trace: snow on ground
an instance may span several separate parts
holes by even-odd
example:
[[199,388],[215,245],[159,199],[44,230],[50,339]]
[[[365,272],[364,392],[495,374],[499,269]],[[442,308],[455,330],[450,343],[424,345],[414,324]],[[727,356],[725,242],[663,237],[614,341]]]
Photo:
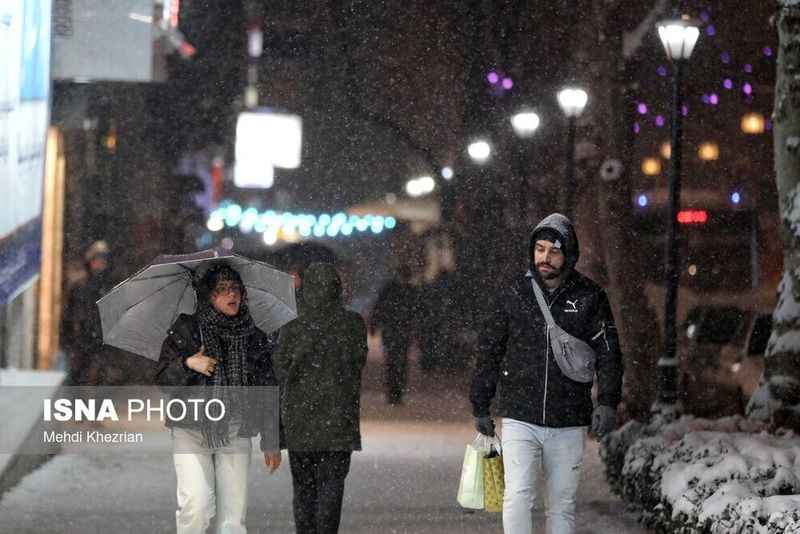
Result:
[[673,532],[692,532],[698,530],[716,532],[788,533],[800,531],[800,437],[790,431],[780,431],[775,434],[768,433],[765,425],[736,416],[713,420],[685,416],[672,423],[653,422],[648,425],[632,422],[613,434],[605,444],[603,454],[609,463],[607,474],[615,491],[640,510],[650,527]]

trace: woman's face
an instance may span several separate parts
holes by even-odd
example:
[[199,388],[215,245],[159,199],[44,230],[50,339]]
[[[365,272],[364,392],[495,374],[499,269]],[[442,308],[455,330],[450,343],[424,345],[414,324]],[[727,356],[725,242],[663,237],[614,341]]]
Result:
[[210,300],[211,306],[218,312],[231,316],[235,316],[238,312],[241,305],[242,295],[242,287],[237,281],[229,280],[225,280],[217,282],[211,293]]

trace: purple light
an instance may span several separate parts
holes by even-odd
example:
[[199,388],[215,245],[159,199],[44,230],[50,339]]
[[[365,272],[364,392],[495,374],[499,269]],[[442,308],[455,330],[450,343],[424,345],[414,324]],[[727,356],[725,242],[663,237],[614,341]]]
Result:
[[663,77],[667,75],[668,73],[667,69],[666,67],[662,65],[657,68],[657,72],[659,76]]
[[723,82],[723,84],[724,88],[729,90],[733,88],[733,83],[731,79],[730,78],[726,78]]
[[768,57],[772,56],[772,49],[769,45],[765,45],[763,48],[763,52],[764,56]]
[[510,78],[504,78],[502,81],[502,87],[507,90],[510,90],[513,86],[513,80]]
[[719,99],[717,94],[715,93],[711,93],[709,97],[709,103],[712,105],[716,105],[719,103]]
[[633,125],[633,131],[635,134],[639,134],[641,130],[641,129],[640,125],[638,121],[635,121]]
[[643,115],[647,114],[648,110],[647,105],[644,103],[639,103],[637,107],[637,111],[641,114]]
[[710,36],[712,36],[716,35],[715,27],[711,24],[709,24],[706,29],[706,33]]
[[706,10],[702,10],[700,14],[700,17],[703,22],[708,22],[709,18],[709,14]]
[[753,90],[752,86],[749,82],[744,84],[742,89],[745,94],[748,95],[752,94]]
[[702,102],[707,104],[710,103],[710,98],[708,94],[704,93],[701,97]]
[[499,80],[499,76],[496,72],[492,71],[487,75],[487,79],[490,84],[497,84]]
[[664,116],[660,114],[655,117],[655,125],[658,127],[663,127],[665,123],[665,120]]
[[768,118],[768,119],[765,120],[765,128],[767,131],[771,131],[772,129],[772,120]]
[[687,105],[683,105],[681,111],[681,112],[684,117],[688,116],[689,112],[689,109]]
[[751,64],[748,63],[743,66],[743,68],[744,72],[748,73],[752,73],[753,69]]
[[730,56],[727,52],[723,52],[720,56],[720,60],[725,64],[729,64],[731,60]]

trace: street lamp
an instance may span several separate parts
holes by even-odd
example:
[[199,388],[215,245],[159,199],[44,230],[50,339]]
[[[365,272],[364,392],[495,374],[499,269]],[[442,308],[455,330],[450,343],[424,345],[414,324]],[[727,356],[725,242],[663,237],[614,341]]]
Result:
[[535,112],[527,111],[521,111],[511,117],[511,123],[515,133],[519,137],[525,139],[530,138],[534,135],[540,124],[540,118]]
[[[529,170],[528,165],[530,161],[528,144],[526,142],[525,146],[514,152],[513,160],[515,163],[515,171],[519,175],[520,183],[520,189],[518,209],[520,221],[525,222],[527,214],[528,195],[529,185]],[[513,129],[517,137],[523,141],[532,138],[540,124],[540,116],[533,111],[523,110],[512,116],[510,120]],[[525,223],[520,226],[525,228]]]
[[666,274],[664,344],[664,353],[658,362],[661,373],[661,386],[654,410],[672,414],[677,398],[677,373],[676,346],[677,338],[676,315],[678,278],[677,235],[678,225],[677,216],[680,199],[680,172],[682,157],[682,104],[681,81],[684,63],[689,59],[699,35],[699,28],[682,19],[674,19],[658,23],[658,32],[666,52],[673,65],[671,108],[671,131],[669,189],[669,198],[667,215]]
[[490,144],[486,141],[482,139],[479,139],[472,142],[468,145],[468,153],[473,162],[480,164],[484,164],[489,158],[492,151]]
[[569,218],[572,214],[575,190],[574,161],[576,122],[577,118],[582,114],[588,99],[587,93],[582,89],[575,87],[568,87],[561,90],[557,96],[559,105],[568,120],[568,127],[566,149],[566,157],[565,180],[563,191],[564,197],[562,203],[565,213]]

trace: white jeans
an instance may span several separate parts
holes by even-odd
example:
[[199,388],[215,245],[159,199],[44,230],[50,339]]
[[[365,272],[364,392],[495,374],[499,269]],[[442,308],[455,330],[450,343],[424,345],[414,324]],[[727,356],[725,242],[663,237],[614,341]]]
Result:
[[574,499],[579,480],[588,427],[567,427],[563,428],[545,427],[507,418],[502,418],[502,431],[503,459],[505,477],[505,490],[503,508],[503,524],[505,534],[533,534],[533,509],[537,483],[540,470],[544,471],[545,493],[545,508],[548,534],[570,534],[574,532],[575,523],[574,516],[575,503]]
[[177,489],[178,509],[176,513],[176,530],[178,534],[205,534],[212,518],[217,515],[216,532],[220,534],[233,534],[246,533],[245,521],[247,500],[247,479],[252,449],[251,439],[238,437],[238,425],[230,425],[230,445],[214,449],[202,446],[203,437],[199,430],[174,428],[174,452],[173,457],[177,478]]

